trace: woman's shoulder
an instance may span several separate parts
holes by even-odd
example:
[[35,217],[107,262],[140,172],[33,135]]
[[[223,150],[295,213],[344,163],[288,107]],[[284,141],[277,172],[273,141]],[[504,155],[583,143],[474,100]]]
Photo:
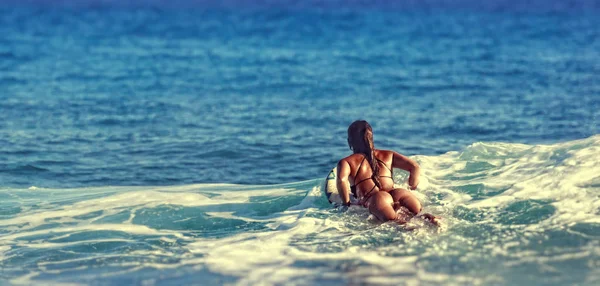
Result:
[[393,165],[395,154],[399,154],[395,151],[391,150],[379,150],[379,153],[375,155],[382,161],[387,163],[385,164],[391,164]]
[[357,158],[361,157],[361,158],[365,156],[361,154],[352,154],[348,156],[341,159],[340,162],[343,161],[353,161],[357,160]]
[[355,153],[357,154],[352,154],[348,156],[341,159],[338,163],[338,168],[340,165],[341,164],[347,164],[351,166],[355,166],[359,164],[359,162],[363,160],[365,158],[363,154]]
[[393,157],[393,154],[397,152],[391,150],[387,150],[377,149],[376,152],[376,156],[380,158],[384,158]]

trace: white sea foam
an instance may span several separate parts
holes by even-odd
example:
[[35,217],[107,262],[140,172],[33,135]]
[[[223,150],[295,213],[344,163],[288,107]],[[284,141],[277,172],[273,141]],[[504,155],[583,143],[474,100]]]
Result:
[[[472,145],[464,154],[450,153],[435,157],[417,157],[431,182],[426,190],[445,194],[444,202],[453,205],[463,205],[469,208],[501,208],[516,201],[531,200],[549,200],[557,210],[554,216],[542,223],[531,227],[539,227],[562,226],[577,222],[598,222],[597,210],[600,206],[600,201],[595,194],[598,188],[586,188],[581,185],[598,177],[600,173],[600,152],[598,148],[600,144],[600,135],[587,139],[548,146],[531,146],[515,144],[489,144],[479,143]],[[457,193],[450,188],[463,186],[469,184],[479,184],[496,189],[507,188],[502,193],[479,200],[474,200],[468,195]],[[466,163],[482,162],[489,163],[486,156],[503,159],[494,160],[494,166],[487,170],[476,172],[465,172],[470,178],[453,174],[466,169]],[[551,160],[558,153],[564,153],[564,160]],[[470,161],[462,161],[461,158],[465,158]],[[574,150],[574,146],[582,146]]]
[[[248,186],[220,184],[161,187],[116,187],[64,190],[36,189],[36,197],[28,197],[29,190],[6,190],[11,204],[19,206],[15,213],[1,217],[0,262],[13,284],[54,283],[76,283],[81,281],[58,278],[65,273],[78,273],[83,282],[135,276],[149,269],[164,271],[161,277],[193,276],[194,272],[212,273],[236,285],[311,284],[378,284],[395,285],[448,284],[508,284],[528,276],[524,269],[552,273],[557,277],[567,277],[561,268],[577,262],[590,269],[580,282],[591,284],[599,279],[597,258],[600,252],[598,242],[600,171],[600,135],[586,139],[552,145],[530,145],[501,143],[476,143],[462,152],[451,152],[438,156],[416,156],[423,169],[421,184],[415,194],[422,200],[426,211],[442,216],[445,230],[439,231],[418,220],[409,222],[417,230],[409,231],[393,224],[377,224],[368,219],[369,213],[358,206],[342,212],[329,207],[316,180],[275,186]],[[30,262],[22,258],[49,255],[48,259]],[[435,265],[464,267],[457,273]],[[397,172],[397,181],[402,184],[406,179],[406,173]],[[143,283],[159,283],[155,276]],[[17,271],[23,266],[27,273]]]

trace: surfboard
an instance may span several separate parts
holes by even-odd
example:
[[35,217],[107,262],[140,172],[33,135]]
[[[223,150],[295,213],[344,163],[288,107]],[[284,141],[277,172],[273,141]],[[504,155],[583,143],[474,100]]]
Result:
[[[336,180],[337,178],[337,167],[334,167],[327,175],[323,189],[328,200],[332,205],[337,206],[342,204],[342,200],[337,188]],[[350,198],[351,202],[356,202],[357,198],[350,194]]]
[[323,189],[328,200],[330,204],[341,204],[341,199],[337,190],[336,181],[336,167],[334,167],[328,174],[325,180],[325,185],[324,183]]

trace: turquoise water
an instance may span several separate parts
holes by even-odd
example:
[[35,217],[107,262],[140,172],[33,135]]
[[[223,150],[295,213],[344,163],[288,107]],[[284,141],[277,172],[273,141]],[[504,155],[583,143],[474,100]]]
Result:
[[[82,284],[321,285],[375,284],[392,285],[595,285],[600,283],[600,131],[600,43],[598,7],[585,1],[519,4],[508,0],[485,5],[468,2],[385,3],[371,4],[310,1],[250,4],[243,1],[209,2],[67,2],[60,5],[31,0],[26,4],[0,3],[0,284]],[[375,224],[363,208],[351,208],[345,212],[330,207],[321,190],[326,175],[339,159],[349,154],[345,131],[354,119],[367,119],[374,127],[376,146],[404,153],[420,163],[424,172],[415,194],[422,200],[426,211],[443,217],[442,229],[435,229],[417,220],[410,222],[413,232],[392,224]],[[396,171],[396,183],[405,184],[407,174]]]

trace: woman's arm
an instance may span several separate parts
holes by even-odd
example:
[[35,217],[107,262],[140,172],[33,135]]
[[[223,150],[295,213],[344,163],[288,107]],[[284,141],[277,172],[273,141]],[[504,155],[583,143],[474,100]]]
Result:
[[410,189],[415,190],[419,184],[420,168],[418,164],[413,160],[407,157],[396,152],[392,151],[393,157],[392,166],[395,168],[399,168],[408,171],[410,174],[408,182]]
[[349,163],[345,160],[339,160],[337,167],[336,185],[337,185],[338,192],[344,205],[349,206],[350,204],[350,190],[349,177],[351,169]]

